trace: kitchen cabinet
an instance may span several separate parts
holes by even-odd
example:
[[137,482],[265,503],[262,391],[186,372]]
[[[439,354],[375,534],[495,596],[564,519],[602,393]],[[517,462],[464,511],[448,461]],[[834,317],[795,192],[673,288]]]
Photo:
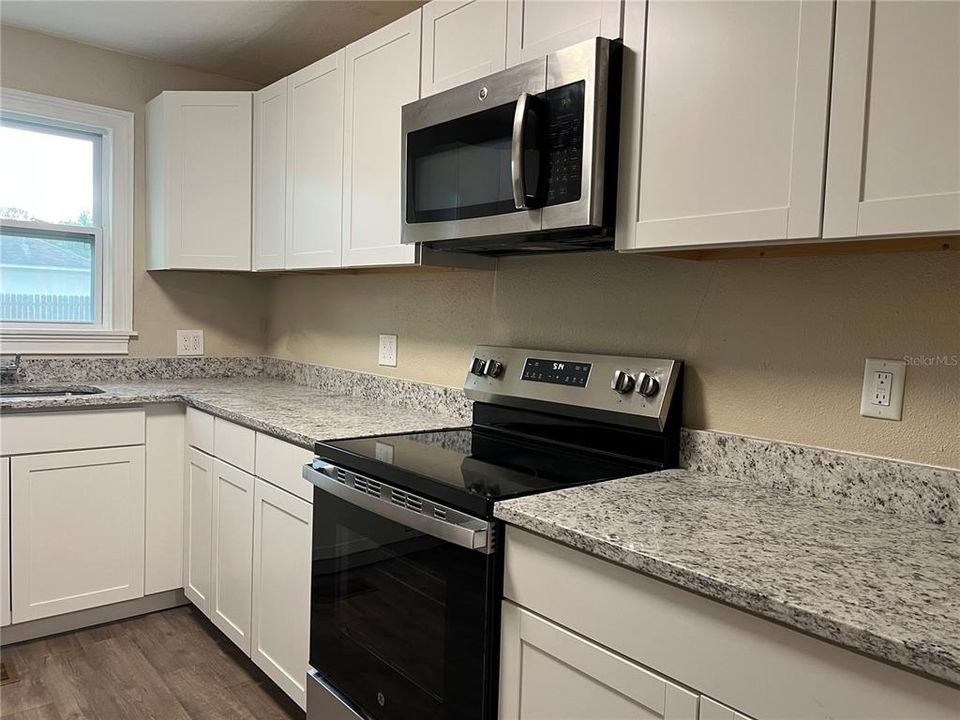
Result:
[[537,720],[565,718],[604,718],[608,720],[643,718],[671,720],[697,720],[699,696],[596,644],[505,600],[503,604],[500,700],[500,720]]
[[836,36],[823,235],[827,238],[915,234],[954,233],[960,230],[960,19],[960,2],[875,2],[839,0],[836,10]]
[[507,37],[507,66],[510,67],[598,36],[613,39],[620,38],[623,13],[623,0],[508,0]]
[[342,265],[347,266],[366,266],[412,264],[417,260],[415,246],[401,244],[401,106],[419,98],[420,80],[421,9],[406,16],[348,46],[346,50],[344,136]]
[[286,180],[287,168],[287,79],[283,78],[253,94],[253,207],[252,212],[253,234],[253,270],[282,270],[285,266]]
[[253,476],[216,458],[213,463],[213,525],[211,594],[208,615],[215,625],[245,653],[250,656],[250,650],[254,492],[254,480]]
[[507,17],[507,0],[433,0],[422,7],[422,96],[427,96],[494,73],[504,69],[506,61]]
[[185,466],[184,453],[184,408],[179,402],[145,405],[145,480],[144,595],[183,588],[183,564],[183,475]]
[[341,263],[342,223],[342,198],[345,50],[341,50],[292,74],[287,80],[286,221],[286,242],[285,267],[293,269],[339,267]]
[[0,626],[10,625],[11,620],[10,563],[10,460],[3,456],[0,460],[0,494],[0,533]]
[[825,164],[833,5],[825,0],[799,0],[780,2],[669,2],[658,0],[627,0],[624,17],[624,94],[622,110],[617,249],[658,249],[818,238],[821,232],[821,211]]
[[146,120],[148,245],[147,269],[251,270],[252,96],[250,92],[165,91],[148,103]]
[[185,451],[185,475],[183,526],[184,530],[183,547],[183,583],[185,596],[200,609],[209,615],[209,609],[211,581],[213,504],[213,457],[193,447],[187,447]]
[[306,704],[306,672],[309,650],[309,618],[312,538],[311,531],[312,505],[258,478],[255,483],[253,550],[252,632],[251,658],[269,677],[304,709]]
[[12,621],[17,623],[141,597],[144,592],[144,513],[145,483],[143,446],[135,446],[16,456],[10,463]]
[[705,696],[700,696],[698,720],[751,720],[750,718]]

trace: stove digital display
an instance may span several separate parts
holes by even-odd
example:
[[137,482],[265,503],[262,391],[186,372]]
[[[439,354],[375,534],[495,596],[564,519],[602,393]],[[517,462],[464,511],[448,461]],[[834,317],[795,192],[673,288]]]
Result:
[[592,367],[591,363],[572,361],[561,361],[545,359],[527,358],[524,365],[522,376],[522,380],[578,387],[586,387],[589,375]]

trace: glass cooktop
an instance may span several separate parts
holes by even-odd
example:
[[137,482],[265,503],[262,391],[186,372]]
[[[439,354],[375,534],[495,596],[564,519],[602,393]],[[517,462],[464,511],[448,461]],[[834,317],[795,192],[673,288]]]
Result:
[[639,460],[560,443],[521,438],[505,433],[475,427],[450,430],[333,441],[316,444],[317,455],[331,462],[413,492],[420,492],[468,511],[489,513],[496,501],[529,494],[638,474],[658,468]]

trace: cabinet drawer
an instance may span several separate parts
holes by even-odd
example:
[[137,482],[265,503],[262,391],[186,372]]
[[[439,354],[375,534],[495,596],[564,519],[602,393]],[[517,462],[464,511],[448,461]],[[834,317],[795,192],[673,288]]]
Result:
[[214,418],[214,456],[251,474],[254,472],[255,461],[256,431],[219,418]]
[[213,454],[214,448],[214,416],[191,407],[187,407],[186,414],[185,439],[187,445],[192,446],[209,454]]
[[64,451],[93,448],[113,447],[144,444],[145,432],[145,416],[142,408],[117,408],[104,410],[73,410],[53,412],[29,412],[4,415],[0,423],[0,455],[14,455]]
[[262,433],[256,433],[256,468],[255,475],[311,503],[313,498],[312,485],[302,477],[302,466],[314,459],[311,451]]

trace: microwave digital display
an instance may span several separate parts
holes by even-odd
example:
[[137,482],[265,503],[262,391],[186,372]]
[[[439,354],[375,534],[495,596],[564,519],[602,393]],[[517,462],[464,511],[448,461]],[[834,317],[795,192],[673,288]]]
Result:
[[521,379],[526,381],[539,382],[577,387],[586,387],[592,365],[591,363],[575,361],[566,361],[532,358],[526,358]]

